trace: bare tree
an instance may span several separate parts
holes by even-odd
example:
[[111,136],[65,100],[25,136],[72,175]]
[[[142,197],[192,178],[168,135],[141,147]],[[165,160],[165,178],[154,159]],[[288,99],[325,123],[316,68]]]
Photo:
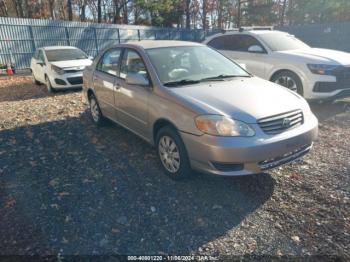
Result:
[[52,19],[55,20],[56,18],[55,13],[54,9],[55,11],[55,0],[48,0],[50,14]]
[[281,15],[280,20],[280,25],[283,26],[284,26],[285,14],[286,10],[287,0],[283,0]]
[[98,0],[97,5],[97,9],[98,23],[101,23],[102,21],[102,13],[101,4],[101,0]]
[[0,0],[0,15],[4,16],[8,16],[8,11],[7,6],[5,0]]
[[191,15],[190,10],[191,12],[190,8],[191,0],[185,0],[186,2],[185,10],[186,20],[186,29],[190,29],[190,23],[191,17],[190,17]]
[[207,0],[203,0],[202,5],[202,26],[203,30],[206,30],[207,28]]
[[68,20],[71,21],[73,20],[73,13],[72,4],[72,0],[67,0],[67,4],[68,16]]
[[83,23],[86,19],[86,4],[87,6],[86,0],[81,0],[80,3],[81,12],[80,13],[80,19]]

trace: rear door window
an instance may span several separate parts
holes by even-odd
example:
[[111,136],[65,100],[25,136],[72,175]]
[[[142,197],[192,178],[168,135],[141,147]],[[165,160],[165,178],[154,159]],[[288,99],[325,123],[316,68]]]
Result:
[[261,43],[255,38],[253,36],[240,34],[235,34],[237,35],[228,35],[220,36],[212,40],[208,43],[208,45],[219,50],[233,51],[240,52],[248,52],[248,48],[251,46],[256,45],[260,46],[265,50]]

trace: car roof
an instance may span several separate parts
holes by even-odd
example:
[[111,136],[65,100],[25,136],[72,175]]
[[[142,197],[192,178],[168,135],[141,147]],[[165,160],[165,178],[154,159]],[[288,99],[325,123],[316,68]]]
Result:
[[132,41],[124,43],[121,45],[129,46],[133,46],[140,47],[144,49],[160,48],[164,47],[168,47],[187,46],[204,46],[203,44],[192,42],[186,41],[166,40],[142,40],[140,41]]
[[229,35],[237,35],[241,34],[256,35],[261,35],[266,34],[277,33],[288,34],[287,32],[275,30],[244,30],[242,31],[228,31],[224,33],[221,33],[215,34],[206,38],[203,42],[203,43],[207,43],[211,40],[220,36]]
[[46,50],[51,50],[66,49],[78,49],[77,47],[71,46],[44,46],[46,47],[41,47],[41,49]]

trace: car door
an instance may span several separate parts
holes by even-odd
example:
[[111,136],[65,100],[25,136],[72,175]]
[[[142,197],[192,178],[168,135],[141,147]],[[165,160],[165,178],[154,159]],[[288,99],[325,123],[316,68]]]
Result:
[[118,110],[118,121],[123,125],[130,129],[139,135],[145,138],[149,137],[148,130],[148,106],[149,96],[151,92],[151,87],[141,86],[129,84],[125,81],[128,74],[139,74],[148,79],[149,83],[149,76],[144,62],[139,53],[135,50],[127,48],[124,52],[122,61],[121,63],[120,76],[117,83],[118,87],[116,94],[116,103]]
[[94,91],[98,101],[100,108],[102,112],[105,116],[117,121],[117,115],[115,103],[115,94],[116,88],[115,84],[116,82],[116,78],[119,74],[119,70],[121,57],[122,49],[118,48],[113,48],[106,51],[101,57],[97,64],[96,69],[93,76],[93,83]]
[[[255,75],[260,77],[265,78],[266,70],[266,63],[268,62],[268,58],[267,53],[263,45],[254,37],[250,35],[242,34],[235,34],[231,35],[225,35],[214,39],[207,44],[217,49],[223,54],[238,63],[246,66],[247,71]],[[248,52],[252,46],[259,46],[263,52]]]
[[33,58],[33,62],[32,66],[33,70],[33,73],[36,79],[37,80],[41,82],[45,82],[45,65],[46,67],[45,57],[42,49],[38,49],[36,53]]

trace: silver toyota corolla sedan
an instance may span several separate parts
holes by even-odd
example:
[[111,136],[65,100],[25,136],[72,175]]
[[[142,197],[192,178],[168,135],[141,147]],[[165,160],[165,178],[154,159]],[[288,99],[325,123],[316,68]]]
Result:
[[141,41],[114,45],[102,51],[95,59],[92,65],[84,70],[83,98],[89,103],[93,121],[99,125],[107,118],[126,128],[156,147],[158,156],[166,174],[175,179],[185,178],[191,174],[191,169],[226,176],[247,175],[261,172],[292,161],[303,156],[310,150],[318,132],[318,121],[311,111],[306,101],[296,93],[280,86],[251,75],[234,62],[209,47],[196,43],[176,41]]

